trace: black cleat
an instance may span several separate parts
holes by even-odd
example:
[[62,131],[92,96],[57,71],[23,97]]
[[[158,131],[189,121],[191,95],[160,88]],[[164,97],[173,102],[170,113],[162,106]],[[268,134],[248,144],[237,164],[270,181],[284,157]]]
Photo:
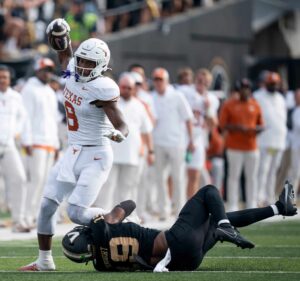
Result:
[[289,183],[290,182],[286,180],[284,187],[280,195],[279,196],[279,200],[277,201],[281,203],[283,207],[280,213],[281,215],[286,216],[293,216],[297,214],[297,209],[294,200],[294,194],[293,185]]
[[237,246],[242,248],[243,249],[248,248],[250,249],[255,247],[255,245],[249,241],[247,240],[242,236],[241,235],[238,230],[234,228],[230,225],[225,227],[219,226],[216,229],[215,234],[215,238],[219,241],[223,242],[224,241],[230,242],[237,245]]

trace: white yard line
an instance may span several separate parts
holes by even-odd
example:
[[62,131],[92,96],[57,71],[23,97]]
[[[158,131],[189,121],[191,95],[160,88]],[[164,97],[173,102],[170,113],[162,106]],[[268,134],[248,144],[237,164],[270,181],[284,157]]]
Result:
[[[194,274],[213,273],[232,273],[251,274],[296,274],[296,275],[300,274],[300,271],[251,271],[232,271],[228,270],[224,271],[225,270],[215,271],[211,271],[202,270],[198,271],[172,271],[168,273],[187,273]],[[48,273],[55,274],[68,273],[68,274],[72,273],[76,274],[77,273],[85,273],[88,271],[49,271],[45,272],[41,271],[39,272],[35,271],[34,274],[46,274],[44,273],[50,274]],[[0,270],[0,273],[17,273],[21,271],[11,270]],[[103,272],[104,275],[106,273],[109,274],[109,272]],[[134,272],[133,272],[129,274],[134,274],[136,273]],[[140,272],[136,272],[137,273],[142,273]],[[125,272],[121,272],[119,273],[123,273]]]
[[[288,257],[284,256],[280,257],[276,256],[277,257],[263,256],[211,256],[203,258],[206,259],[263,259],[261,258],[266,259],[300,259],[300,257]],[[0,256],[0,259],[13,259],[28,258],[32,258],[32,256]],[[62,255],[58,256],[55,255],[54,258],[64,258],[66,257]]]

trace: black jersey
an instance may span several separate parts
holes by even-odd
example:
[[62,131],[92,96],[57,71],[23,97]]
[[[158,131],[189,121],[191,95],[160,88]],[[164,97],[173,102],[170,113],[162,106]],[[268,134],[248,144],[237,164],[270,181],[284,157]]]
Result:
[[143,269],[145,268],[136,260],[136,256],[140,257],[147,263],[149,263],[152,254],[152,250],[155,237],[159,234],[160,231],[153,229],[144,228],[134,223],[126,223],[110,224],[104,221],[105,220],[101,217],[92,221],[90,225],[92,232],[92,236],[95,254],[95,258],[93,263],[96,270],[103,271],[129,271]]

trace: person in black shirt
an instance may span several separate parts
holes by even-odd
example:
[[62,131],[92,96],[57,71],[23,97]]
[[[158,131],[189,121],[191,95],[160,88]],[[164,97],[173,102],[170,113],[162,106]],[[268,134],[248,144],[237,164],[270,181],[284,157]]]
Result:
[[228,241],[242,248],[253,248],[254,244],[242,237],[235,227],[243,227],[276,215],[293,216],[297,213],[297,209],[293,203],[294,194],[292,184],[286,182],[277,202],[273,205],[261,208],[248,209],[229,213],[225,213],[223,202],[216,187],[212,185],[208,185],[202,188],[185,204],[173,226],[168,231],[160,231],[143,227],[137,224],[123,221],[135,208],[135,203],[130,200],[122,202],[106,215],[97,217],[92,220],[89,227],[78,226],[64,236],[62,243],[64,255],[75,262],[87,262],[92,260],[96,271],[119,271],[152,270],[156,272],[162,272],[172,270],[194,270],[198,268],[207,252],[219,241]]

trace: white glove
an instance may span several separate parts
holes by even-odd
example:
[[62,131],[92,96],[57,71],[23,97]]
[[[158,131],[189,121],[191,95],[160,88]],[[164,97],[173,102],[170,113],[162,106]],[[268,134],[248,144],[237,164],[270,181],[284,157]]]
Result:
[[171,254],[170,249],[168,249],[164,258],[159,262],[157,264],[153,270],[153,272],[169,272],[168,268],[165,267],[170,263],[171,259]]
[[47,25],[46,33],[49,34],[51,32],[52,32],[54,25],[63,25],[67,32],[70,32],[70,27],[68,23],[62,18],[57,18],[59,19],[56,19],[49,23],[48,27]]
[[112,140],[119,143],[125,140],[127,138],[118,130],[115,129],[109,132],[110,133],[103,135],[106,137],[107,137]]

